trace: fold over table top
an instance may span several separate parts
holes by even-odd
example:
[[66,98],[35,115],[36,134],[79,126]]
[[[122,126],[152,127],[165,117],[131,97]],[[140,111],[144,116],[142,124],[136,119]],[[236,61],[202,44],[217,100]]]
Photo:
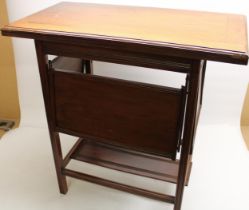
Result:
[[37,13],[5,26],[2,30],[3,35],[47,40],[53,36],[63,36],[69,38],[103,40],[115,42],[139,45],[155,46],[169,50],[173,56],[176,49],[176,55],[179,55],[179,51],[182,51],[182,55],[191,58],[211,60],[243,64],[247,64],[248,58],[247,32],[246,23],[246,17],[241,15],[193,11],[153,8],[91,4],[79,3],[71,3],[63,2]]

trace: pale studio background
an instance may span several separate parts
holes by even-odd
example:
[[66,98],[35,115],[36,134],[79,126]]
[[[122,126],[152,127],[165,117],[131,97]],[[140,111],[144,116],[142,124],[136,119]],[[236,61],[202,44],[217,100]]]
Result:
[[[113,190],[84,182],[70,179],[69,193],[65,196],[61,196],[58,191],[49,139],[46,127],[46,121],[33,40],[13,39],[21,112],[21,119],[20,128],[6,134],[0,142],[0,163],[2,170],[0,174],[0,208],[5,210],[14,209],[110,209],[172,209],[171,205]],[[193,159],[194,163],[189,185],[185,191],[182,210],[210,209],[245,210],[249,209],[249,155],[241,135],[239,126],[241,110],[246,89],[249,79],[249,67],[222,63],[208,62],[205,83],[203,105],[197,133],[195,150]],[[185,9],[245,14],[249,19],[249,7],[246,0],[227,1],[203,0],[139,0],[135,1],[129,0],[115,0],[77,1],[73,2],[87,2],[130,5],[147,6]],[[107,64],[94,62],[95,73],[171,86],[177,86],[184,80],[180,75],[174,76],[170,73],[149,70],[143,71],[136,67],[127,67],[119,65]],[[25,0],[21,1],[15,0],[7,0],[7,4],[10,22],[16,20],[61,1],[55,0]],[[135,184],[161,191],[165,190],[161,182],[153,181],[119,174],[86,165],[84,169],[93,173],[97,172],[124,182],[128,180]],[[69,141],[70,137],[62,136]]]

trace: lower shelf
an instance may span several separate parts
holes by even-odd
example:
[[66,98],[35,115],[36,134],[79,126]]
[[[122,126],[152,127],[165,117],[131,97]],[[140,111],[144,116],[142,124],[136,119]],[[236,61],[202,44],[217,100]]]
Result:
[[[85,140],[81,140],[73,150],[70,156],[70,159],[73,159],[86,162],[93,164],[120,171],[133,174],[174,183],[177,183],[177,178],[179,166],[179,161],[175,161],[162,157],[143,153],[114,146],[102,143]],[[188,168],[186,180],[186,186],[188,181],[190,173],[192,163],[191,162],[188,164]]]

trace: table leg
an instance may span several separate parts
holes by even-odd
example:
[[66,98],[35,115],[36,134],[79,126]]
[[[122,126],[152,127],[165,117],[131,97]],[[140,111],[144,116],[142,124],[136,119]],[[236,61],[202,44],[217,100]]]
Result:
[[201,82],[201,90],[200,93],[201,91],[200,96],[200,105],[202,105],[203,97],[204,82],[205,80],[206,66],[207,61],[205,59],[202,70],[202,74],[201,77],[202,75]]
[[194,121],[195,126],[193,127],[192,138],[192,143],[190,151],[191,158],[192,158],[193,150],[194,150],[195,136],[198,123],[200,115],[201,107],[202,107],[203,93],[204,83],[205,75],[206,65],[206,61],[204,60],[201,65],[200,70],[198,86],[198,98],[197,107],[195,115],[195,123]]
[[184,189],[186,173],[187,173],[187,167],[189,159],[189,155],[193,139],[193,135],[195,124],[196,111],[197,107],[198,99],[198,92],[199,80],[201,68],[201,63],[202,61],[197,60],[193,60],[192,67],[192,68],[189,74],[189,79],[188,94],[186,112],[185,128],[183,136],[183,142],[181,154],[180,161],[178,176],[175,203],[174,210],[180,210],[181,206]]
[[48,125],[51,142],[53,153],[56,170],[59,187],[61,193],[65,194],[68,190],[66,180],[66,176],[62,175],[62,170],[63,160],[61,148],[60,140],[58,132],[55,131],[54,120],[53,118],[54,114],[52,109],[52,105],[51,96],[49,85],[49,76],[48,59],[46,53],[44,53],[42,43],[41,41],[35,41],[35,45],[36,49],[38,63],[41,82],[44,100],[45,106]]
[[85,63],[86,74],[93,74],[93,65],[92,60],[86,60],[84,61]]

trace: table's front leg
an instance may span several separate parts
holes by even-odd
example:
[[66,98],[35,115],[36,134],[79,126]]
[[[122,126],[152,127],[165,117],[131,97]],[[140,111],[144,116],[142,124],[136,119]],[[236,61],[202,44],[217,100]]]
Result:
[[36,50],[38,63],[41,82],[44,100],[45,106],[48,125],[51,142],[53,153],[56,170],[59,187],[61,193],[65,194],[68,190],[66,181],[66,177],[62,173],[63,159],[60,141],[59,134],[59,133],[55,131],[54,118],[53,120],[54,114],[50,92],[49,81],[49,76],[48,59],[46,53],[44,53],[43,46],[42,42],[36,40],[35,43]]

